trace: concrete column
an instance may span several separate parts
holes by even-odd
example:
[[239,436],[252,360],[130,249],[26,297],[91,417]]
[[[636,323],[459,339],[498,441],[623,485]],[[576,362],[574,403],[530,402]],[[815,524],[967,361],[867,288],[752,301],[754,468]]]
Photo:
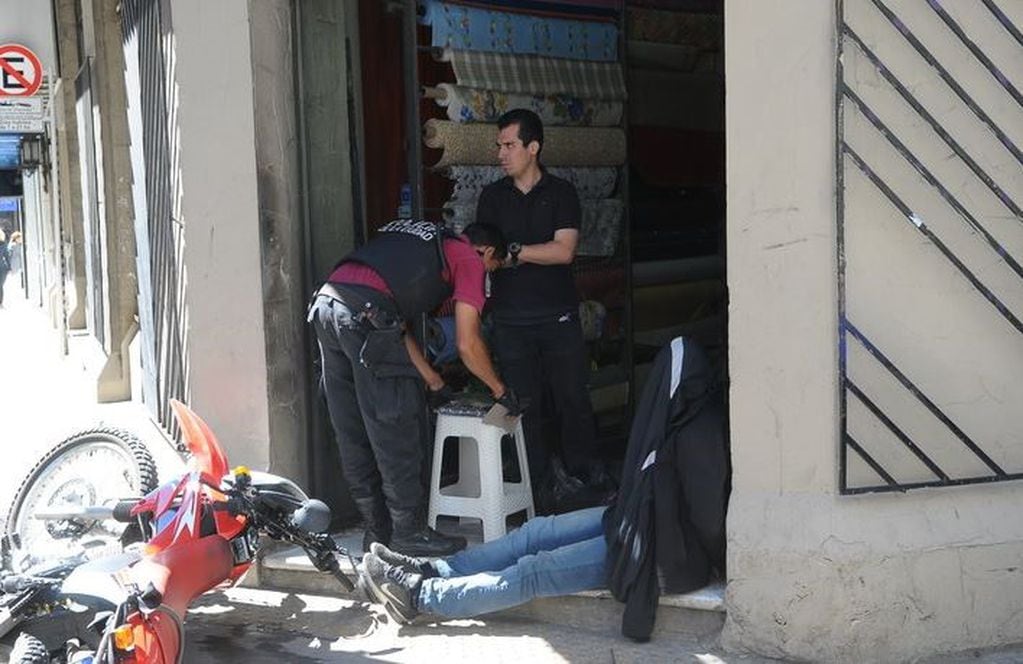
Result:
[[54,140],[56,155],[54,169],[59,199],[61,258],[65,275],[65,294],[63,304],[66,324],[69,329],[82,329],[85,325],[85,285],[81,179],[75,106],[75,92],[74,79],[81,65],[78,55],[78,40],[75,11],[76,0],[54,0],[56,36],[60,58],[59,67],[61,86],[59,94],[54,97]]
[[254,88],[249,3],[245,0],[172,0],[170,12],[176,44],[181,183],[181,219],[185,232],[185,261],[189,342],[188,375],[191,406],[212,426],[232,462],[263,469],[270,465],[267,348],[262,276],[260,175],[256,158],[257,128],[254,115],[254,95],[270,92]]
[[103,349],[107,356],[97,381],[97,399],[101,402],[131,399],[128,346],[136,330],[137,286],[129,146],[123,52],[117,0],[82,0],[82,20],[84,28],[86,54],[93,57],[92,87],[97,153],[98,184],[101,200],[98,223],[105,227],[103,247],[104,298],[107,309],[107,333]]
[[292,0],[256,0],[249,3],[252,59],[253,105],[256,130],[255,148],[262,255],[262,272],[270,445],[270,468],[275,472],[303,482],[307,467],[304,441],[307,437],[308,387],[309,364],[306,342],[304,310],[308,297],[303,278],[304,250],[302,240],[301,188],[294,65]]
[[[906,661],[939,652],[1019,641],[1023,634],[1023,519],[1019,518],[1020,483],[844,497],[838,494],[839,420],[838,316],[835,175],[835,2],[725,0],[726,93],[730,399],[733,487],[728,518],[728,615],[723,640],[726,646],[799,661]],[[901,260],[925,265],[915,254],[925,253],[937,262],[941,257],[907,226],[907,233],[868,245],[866,271],[884,279],[880,293],[916,287],[908,297],[947,303],[908,336],[893,323],[881,326],[885,334],[911,346],[941,341],[941,322],[968,317],[977,300],[962,283],[938,271],[939,279],[891,279]],[[922,80],[934,74],[890,29],[884,45],[902,49],[914,92],[941,88]],[[1003,420],[990,426],[1018,450],[1020,426],[1016,402],[1000,403]],[[892,210],[869,184],[845,191],[873,204],[859,229]],[[963,362],[962,381],[1003,381],[1003,375],[970,374],[969,358],[938,354],[928,359],[933,368]],[[877,297],[855,302],[874,321],[892,321],[901,312]],[[993,350],[975,336],[968,355],[1000,352],[1004,365],[1018,366],[1019,356],[1003,338]],[[985,406],[992,397],[978,388],[966,408]],[[870,12],[870,3],[845,2],[847,7]],[[879,148],[864,155],[875,161],[889,153]],[[922,4],[895,2],[903,14]],[[876,76],[873,66],[861,70],[863,78]],[[887,84],[871,79],[867,84],[879,90]],[[940,162],[952,159],[942,148]],[[970,59],[965,52],[950,62]],[[891,256],[896,244],[902,259]]]

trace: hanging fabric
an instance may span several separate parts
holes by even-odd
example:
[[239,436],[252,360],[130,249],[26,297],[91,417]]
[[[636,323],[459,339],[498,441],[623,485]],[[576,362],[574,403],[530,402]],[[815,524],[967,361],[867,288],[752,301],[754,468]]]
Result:
[[[592,128],[552,127],[545,130],[545,139],[541,159],[543,164],[553,166],[612,166],[624,163],[626,153],[625,132],[618,128]],[[459,124],[448,121],[432,119],[426,122],[424,128],[424,143],[431,148],[443,149],[443,156],[433,167],[438,168],[455,164],[494,165],[497,159],[495,146],[496,124]]]
[[503,113],[516,108],[525,108],[534,111],[546,126],[617,126],[620,122],[623,110],[622,102],[596,99],[591,100],[563,94],[545,95],[534,95],[460,86],[441,82],[426,96],[432,96],[438,105],[445,108],[449,119],[455,122],[495,122]]
[[439,55],[440,61],[451,63],[458,84],[463,86],[543,95],[568,94],[582,98],[595,99],[623,100],[627,97],[622,67],[619,63],[583,61],[544,57],[462,50],[444,49]]
[[617,21],[624,0],[445,0],[451,4],[471,6],[487,9],[498,9],[502,11],[531,14],[541,16],[547,16],[613,22]]
[[[571,182],[574,186],[581,200],[609,198],[614,193],[617,177],[617,169],[613,167],[549,167],[546,172]],[[506,173],[498,166],[480,166],[452,165],[443,170],[442,175],[454,181],[453,193],[450,202],[457,203],[471,203],[474,207],[483,187],[504,177]]]
[[425,0],[425,14],[421,21],[431,27],[433,47],[463,49],[481,51],[544,55],[552,57],[611,62],[617,60],[618,28],[614,23],[576,20],[499,11],[433,0]]
[[723,37],[723,26],[722,17],[717,14],[705,14],[630,7],[627,11],[627,33],[630,40],[679,44],[706,51],[721,51]]

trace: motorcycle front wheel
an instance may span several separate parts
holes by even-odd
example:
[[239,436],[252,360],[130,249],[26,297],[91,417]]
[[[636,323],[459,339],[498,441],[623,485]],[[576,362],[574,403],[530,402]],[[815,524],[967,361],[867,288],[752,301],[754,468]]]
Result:
[[18,572],[44,561],[65,558],[85,551],[87,555],[105,552],[115,545],[119,548],[125,525],[109,519],[101,520],[78,518],[59,520],[43,520],[32,518],[36,511],[74,507],[97,506],[122,498],[145,495],[158,485],[156,464],[144,443],[131,433],[115,428],[97,428],[80,432],[68,437],[49,450],[35,465],[22,482],[8,510],[4,535],[11,548],[10,564]]
[[0,655],[7,649],[8,663],[13,664],[50,664],[51,660],[49,652],[43,642],[28,633],[22,633],[17,636],[12,647],[8,648],[0,643]]

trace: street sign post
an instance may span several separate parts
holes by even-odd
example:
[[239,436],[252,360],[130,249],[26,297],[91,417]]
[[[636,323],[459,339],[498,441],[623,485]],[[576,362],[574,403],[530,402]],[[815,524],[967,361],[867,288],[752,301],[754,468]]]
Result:
[[38,92],[43,80],[43,68],[39,59],[33,51],[27,47],[19,44],[5,44],[0,46],[0,97],[30,97]]

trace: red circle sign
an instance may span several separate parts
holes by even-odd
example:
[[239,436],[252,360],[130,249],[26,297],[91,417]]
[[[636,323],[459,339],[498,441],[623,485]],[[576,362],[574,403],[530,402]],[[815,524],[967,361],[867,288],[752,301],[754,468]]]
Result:
[[0,96],[32,96],[39,90],[43,77],[43,69],[39,58],[28,48],[19,44],[5,44],[0,47]]

